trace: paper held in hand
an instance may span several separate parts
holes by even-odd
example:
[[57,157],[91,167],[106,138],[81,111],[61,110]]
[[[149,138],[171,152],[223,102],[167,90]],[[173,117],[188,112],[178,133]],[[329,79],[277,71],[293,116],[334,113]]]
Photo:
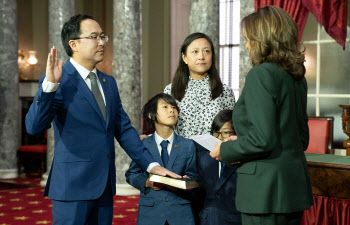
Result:
[[149,177],[149,181],[165,184],[171,186],[182,189],[190,189],[195,188],[199,185],[198,184],[196,180],[192,180],[188,178],[180,178],[178,179],[169,177],[159,176],[161,175],[150,174]]
[[198,135],[192,136],[188,139],[190,139],[194,141],[199,144],[205,148],[210,151],[213,151],[216,143],[221,142],[220,140],[209,134],[206,134],[202,135]]

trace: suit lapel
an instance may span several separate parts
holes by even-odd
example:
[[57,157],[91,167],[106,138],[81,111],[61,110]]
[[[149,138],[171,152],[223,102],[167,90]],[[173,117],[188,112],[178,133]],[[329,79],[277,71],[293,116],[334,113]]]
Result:
[[150,137],[149,137],[145,143],[146,147],[149,151],[155,160],[163,167],[164,167],[164,165],[161,158],[158,148],[158,147],[155,140],[155,136],[154,134]]
[[179,143],[178,137],[176,133],[174,131],[174,139],[171,151],[169,158],[168,166],[166,167],[169,168],[167,169],[172,168],[172,167],[178,154],[179,154],[181,147]]
[[231,176],[235,171],[237,168],[237,166],[228,167],[227,165],[225,173],[223,174],[223,178],[221,183],[219,178],[218,186],[218,189],[221,188],[221,187]]
[[102,119],[104,122],[104,119],[102,115],[98,105],[93,95],[93,94],[81,76],[75,68],[70,62],[69,59],[64,66],[64,68],[69,76],[69,80],[75,85],[77,89],[81,94],[81,95],[85,97],[89,103],[96,112]]

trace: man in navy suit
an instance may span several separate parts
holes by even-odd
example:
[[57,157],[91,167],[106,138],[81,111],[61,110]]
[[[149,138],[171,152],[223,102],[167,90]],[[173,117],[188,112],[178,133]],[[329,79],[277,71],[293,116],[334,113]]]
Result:
[[155,174],[181,177],[158,165],[141,142],[135,129],[131,126],[129,118],[123,109],[115,79],[97,70],[95,65],[102,61],[104,56],[104,49],[108,39],[98,24],[92,17],[84,15],[76,15],[63,25],[61,36],[67,54],[71,57],[63,67],[63,62],[58,62],[57,51],[55,47],[51,48],[47,61],[46,74],[40,79],[38,91],[26,117],[26,128],[29,134],[37,134],[49,128],[53,122],[55,138],[55,146],[54,157],[44,194],[52,200],[53,224],[67,225],[100,224],[112,224],[113,210],[113,196],[115,192],[116,177],[115,170],[115,157],[114,136],[130,157],[143,169]]

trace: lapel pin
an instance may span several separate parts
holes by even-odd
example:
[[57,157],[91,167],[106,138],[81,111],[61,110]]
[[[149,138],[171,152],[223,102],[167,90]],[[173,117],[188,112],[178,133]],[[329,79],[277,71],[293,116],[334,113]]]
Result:
[[103,82],[106,82],[106,79],[103,79]]
[[178,145],[176,144],[175,143],[174,148],[178,148]]

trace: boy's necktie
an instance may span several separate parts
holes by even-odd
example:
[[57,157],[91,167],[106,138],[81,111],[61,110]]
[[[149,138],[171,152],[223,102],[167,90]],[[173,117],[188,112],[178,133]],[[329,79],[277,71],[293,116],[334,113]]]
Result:
[[224,180],[223,177],[224,179],[224,175],[226,168],[225,162],[224,164],[221,160],[220,162],[221,164],[220,178],[220,182],[221,184]]
[[160,144],[162,148],[161,154],[161,158],[163,162],[164,167],[168,167],[167,166],[169,160],[169,157],[167,149],[167,147],[169,143],[167,140],[163,140]]
[[99,107],[105,121],[106,121],[106,107],[101,93],[98,87],[97,80],[97,79],[96,75],[92,72],[90,72],[88,76],[91,82],[91,90]]

